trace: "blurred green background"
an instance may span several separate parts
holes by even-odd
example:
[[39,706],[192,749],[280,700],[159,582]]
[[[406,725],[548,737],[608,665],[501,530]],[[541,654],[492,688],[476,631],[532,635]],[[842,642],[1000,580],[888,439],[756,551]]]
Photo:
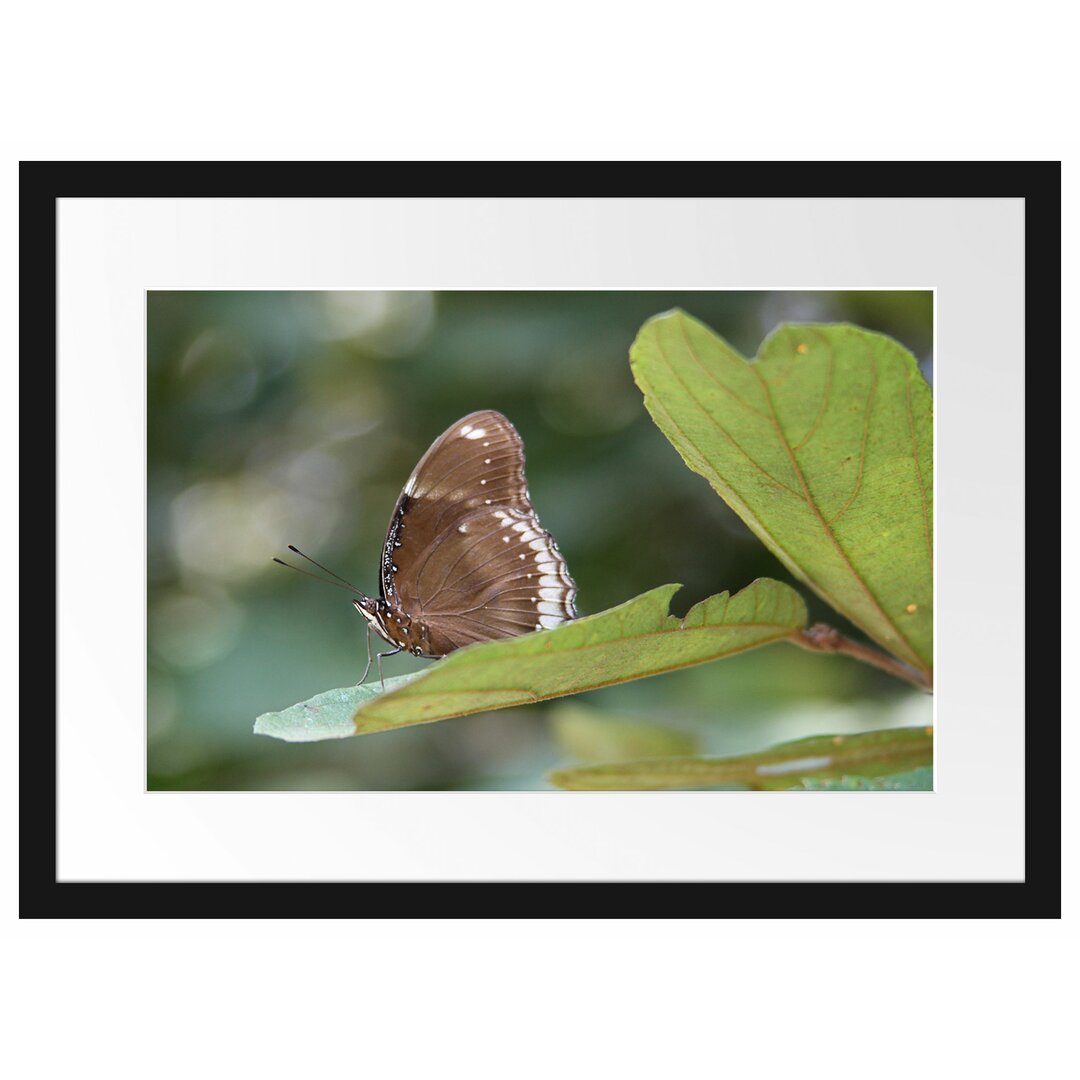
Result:
[[[365,628],[345,594],[272,564],[290,542],[376,596],[377,564],[385,529],[402,484],[429,443],[458,417],[482,407],[508,415],[524,438],[530,491],[542,523],[557,539],[579,588],[578,611],[596,613],[662,583],[683,582],[675,614],[714,592],[739,589],[759,575],[794,580],[700,477],[690,472],[647,415],[629,369],[628,348],[645,319],[677,305],[706,323],[747,356],[783,321],[848,321],[894,336],[914,353],[931,382],[933,301],[931,292],[153,292],[148,295],[148,785],[150,789],[545,789],[545,771],[605,751],[613,723],[659,725],[680,734],[672,745],[716,754],[752,751],[792,737],[932,722],[931,699],[856,661],[775,645],[734,658],[569,699],[341,741],[292,745],[252,735],[254,717],[359,679],[365,664]],[[863,637],[798,583],[816,618]],[[385,662],[388,676],[431,663],[400,655]]]

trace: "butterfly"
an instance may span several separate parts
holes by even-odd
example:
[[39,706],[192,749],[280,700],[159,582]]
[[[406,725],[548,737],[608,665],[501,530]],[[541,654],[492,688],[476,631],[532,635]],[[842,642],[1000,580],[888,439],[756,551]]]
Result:
[[382,659],[406,650],[417,657],[441,657],[464,646],[557,627],[576,618],[576,586],[551,534],[541,526],[526,486],[524,448],[521,438],[506,416],[486,409],[466,415],[435,440],[410,475],[393,510],[381,555],[378,597],[369,597],[290,545],[289,549],[333,576],[357,594],[351,603],[368,624],[368,663],[360,682],[364,683],[371,666],[370,634],[372,629],[394,648],[378,654],[380,677]]

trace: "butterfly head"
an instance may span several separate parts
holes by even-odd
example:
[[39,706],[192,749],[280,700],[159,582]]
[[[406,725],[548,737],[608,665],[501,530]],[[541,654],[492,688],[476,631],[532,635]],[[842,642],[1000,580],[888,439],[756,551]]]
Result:
[[352,604],[357,611],[374,626],[378,628],[380,620],[380,600],[376,598],[363,596],[352,599]]
[[390,641],[387,630],[387,623],[390,613],[385,599],[362,596],[352,600],[353,607],[365,618],[372,628],[383,637]]

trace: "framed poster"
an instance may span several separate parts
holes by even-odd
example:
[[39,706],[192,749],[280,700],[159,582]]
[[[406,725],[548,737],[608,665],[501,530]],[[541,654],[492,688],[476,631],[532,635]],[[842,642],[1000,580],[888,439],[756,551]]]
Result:
[[[1059,775],[1043,718],[1036,763],[1026,745],[1024,470],[1047,426],[1024,426],[1026,356],[1059,354],[1059,182],[1057,165],[782,165],[23,165],[23,401],[56,400],[56,608],[37,599],[21,613],[26,632],[57,643],[55,732],[23,713],[21,768],[56,758],[56,792],[23,782],[23,915],[374,915],[433,909],[456,915],[744,914],[1055,915],[1060,868],[1034,853],[1058,848]],[[335,584],[326,590],[273,563],[275,558]],[[365,630],[385,655],[366,671]],[[55,325],[56,368],[39,360]]]

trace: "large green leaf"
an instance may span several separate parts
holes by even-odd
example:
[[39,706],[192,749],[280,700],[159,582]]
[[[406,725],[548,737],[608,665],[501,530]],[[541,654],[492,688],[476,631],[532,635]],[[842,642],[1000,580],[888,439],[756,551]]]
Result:
[[[554,785],[571,790],[646,790],[699,788],[736,785],[758,789],[788,789],[799,785],[810,787],[813,780],[890,776],[932,765],[933,728],[896,728],[856,735],[816,736],[779,745],[763,752],[724,758],[690,757],[606,764],[562,769],[549,774]],[[911,779],[911,788],[922,788],[930,779],[922,774]]]
[[702,475],[792,573],[899,659],[927,675],[932,669],[932,397],[913,356],[894,340],[848,325],[784,325],[764,342],[755,361],[748,362],[707,327],[679,310],[647,321],[630,350],[632,370],[654,420],[690,467]]
[[678,585],[661,586],[605,612],[570,622],[559,628],[460,649],[420,673],[386,680],[385,693],[376,684],[330,691],[280,712],[263,714],[255,722],[254,732],[291,741],[309,741],[382,731],[577,693],[718,659],[791,636],[806,625],[804,600],[786,584],[761,578],[733,596],[725,592],[696,604],[681,621],[667,612]]

